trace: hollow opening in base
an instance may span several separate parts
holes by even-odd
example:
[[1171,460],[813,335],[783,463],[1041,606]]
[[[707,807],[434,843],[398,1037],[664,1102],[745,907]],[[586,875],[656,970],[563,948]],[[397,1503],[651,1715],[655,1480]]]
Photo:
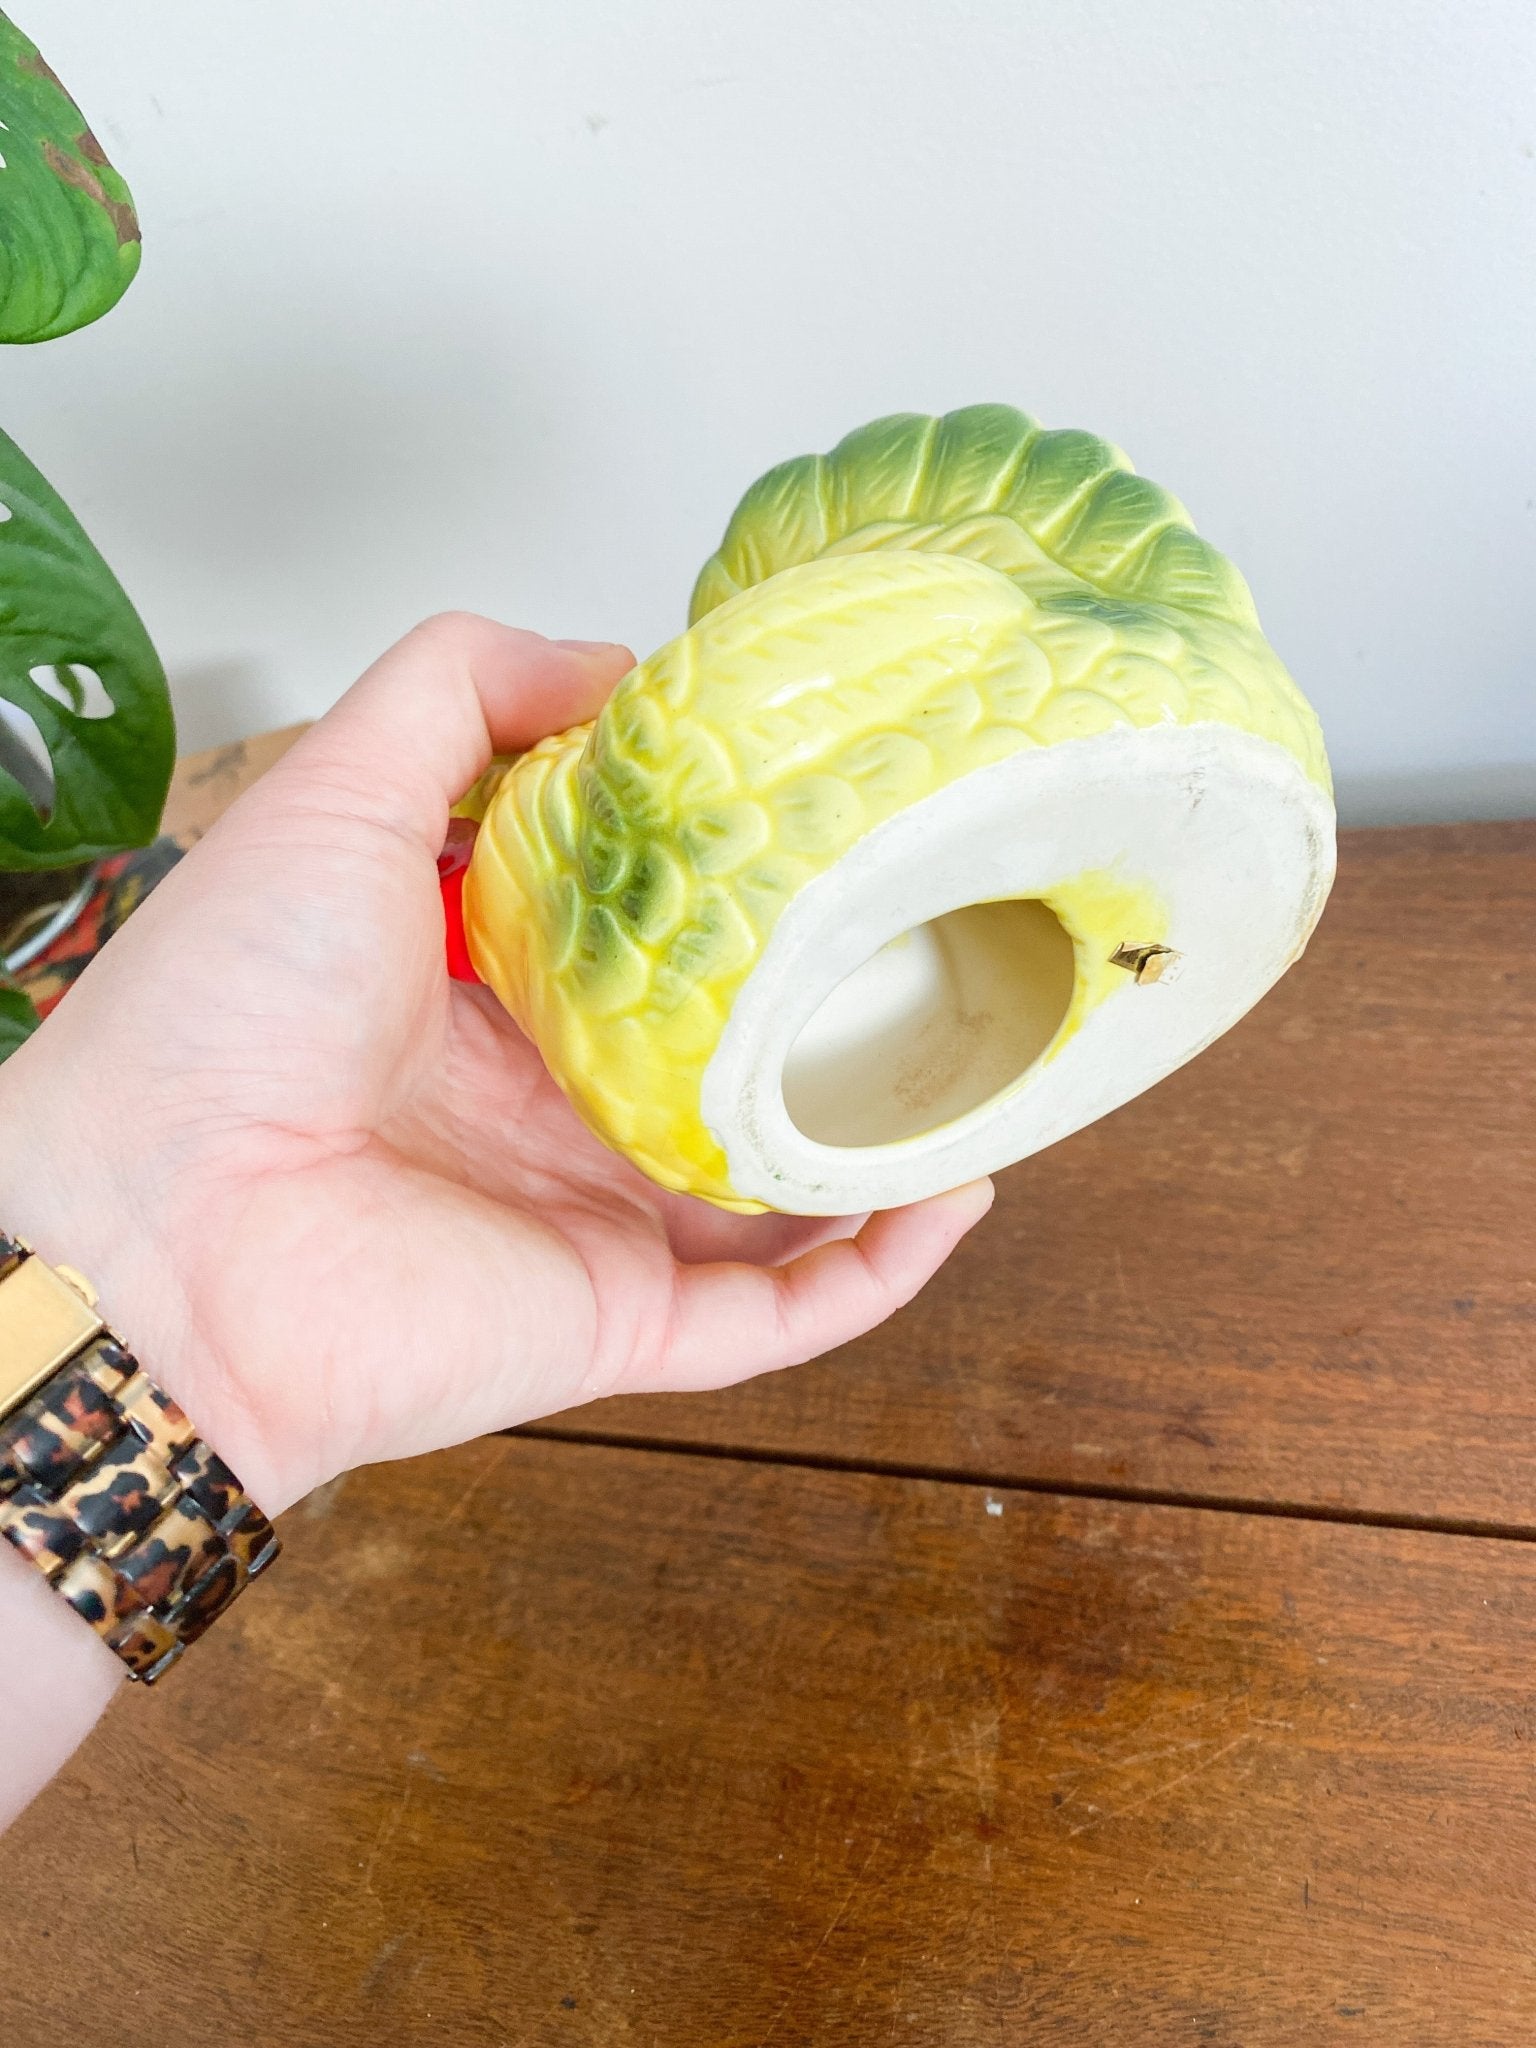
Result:
[[835,988],[803,1027],[786,1060],[782,1084],[787,1113],[804,1136],[817,1143],[844,1148],[883,1145],[924,1134],[973,1111],[1018,1079],[1050,1045],[1066,1016],[1074,987],[1075,965],[1072,939],[1047,904],[1027,899],[974,904],[945,914],[890,941]]

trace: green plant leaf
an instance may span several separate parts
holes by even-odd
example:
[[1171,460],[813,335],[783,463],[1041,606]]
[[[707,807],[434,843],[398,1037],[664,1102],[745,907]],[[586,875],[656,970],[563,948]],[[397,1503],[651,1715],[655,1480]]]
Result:
[[0,343],[33,343],[62,335],[96,320],[114,306],[136,274],[140,258],[140,229],[127,185],[110,164],[74,103],[31,41],[0,13],[0,220]]
[[17,987],[0,981],[0,1062],[8,1057],[37,1027],[40,1020],[29,999]]
[[[0,868],[34,869],[64,866],[151,841],[157,828],[176,754],[174,723],[163,671],[147,633],[119,583],[63,502],[13,441],[0,432],[0,696],[34,721],[51,761],[54,791],[45,815],[16,778],[0,769]],[[92,701],[82,672],[94,671],[110,701],[110,715]]]

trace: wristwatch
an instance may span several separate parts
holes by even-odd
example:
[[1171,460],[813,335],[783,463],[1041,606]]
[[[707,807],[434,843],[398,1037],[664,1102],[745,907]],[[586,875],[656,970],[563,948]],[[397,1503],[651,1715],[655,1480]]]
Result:
[[280,1545],[272,1525],[172,1399],[152,1381],[97,1312],[94,1289],[70,1268],[49,1266],[18,1239],[0,1233],[0,1533],[43,1572],[58,1594],[100,1634],[136,1679],[149,1684],[160,1677],[278,1554]]

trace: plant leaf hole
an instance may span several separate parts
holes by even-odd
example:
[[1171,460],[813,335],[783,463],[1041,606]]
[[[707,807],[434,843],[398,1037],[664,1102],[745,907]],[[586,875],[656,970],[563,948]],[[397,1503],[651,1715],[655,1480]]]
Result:
[[51,757],[40,728],[32,714],[0,697],[0,778],[8,778],[19,785],[42,822],[47,822],[52,813],[56,788]]
[[35,667],[29,671],[30,678],[36,687],[72,714],[91,721],[112,717],[115,707],[96,670],[79,663],[61,662]]

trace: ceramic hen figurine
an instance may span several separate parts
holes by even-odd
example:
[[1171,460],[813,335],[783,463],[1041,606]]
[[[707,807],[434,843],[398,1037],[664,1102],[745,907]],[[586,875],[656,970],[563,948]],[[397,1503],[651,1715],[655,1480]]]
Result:
[[695,588],[689,630],[629,674],[595,722],[544,742],[475,795],[483,821],[462,888],[466,956],[530,1036],[587,1124],[659,1183],[738,1210],[839,1214],[904,1203],[1016,1161],[1101,1116],[1181,1065],[1239,1019],[1302,951],[1332,882],[1335,817],[1318,721],[1264,638],[1247,586],[1170,496],[1090,433],[1046,430],[1012,407],[980,404],[937,418],[899,414],[770,471],[747,492]]

